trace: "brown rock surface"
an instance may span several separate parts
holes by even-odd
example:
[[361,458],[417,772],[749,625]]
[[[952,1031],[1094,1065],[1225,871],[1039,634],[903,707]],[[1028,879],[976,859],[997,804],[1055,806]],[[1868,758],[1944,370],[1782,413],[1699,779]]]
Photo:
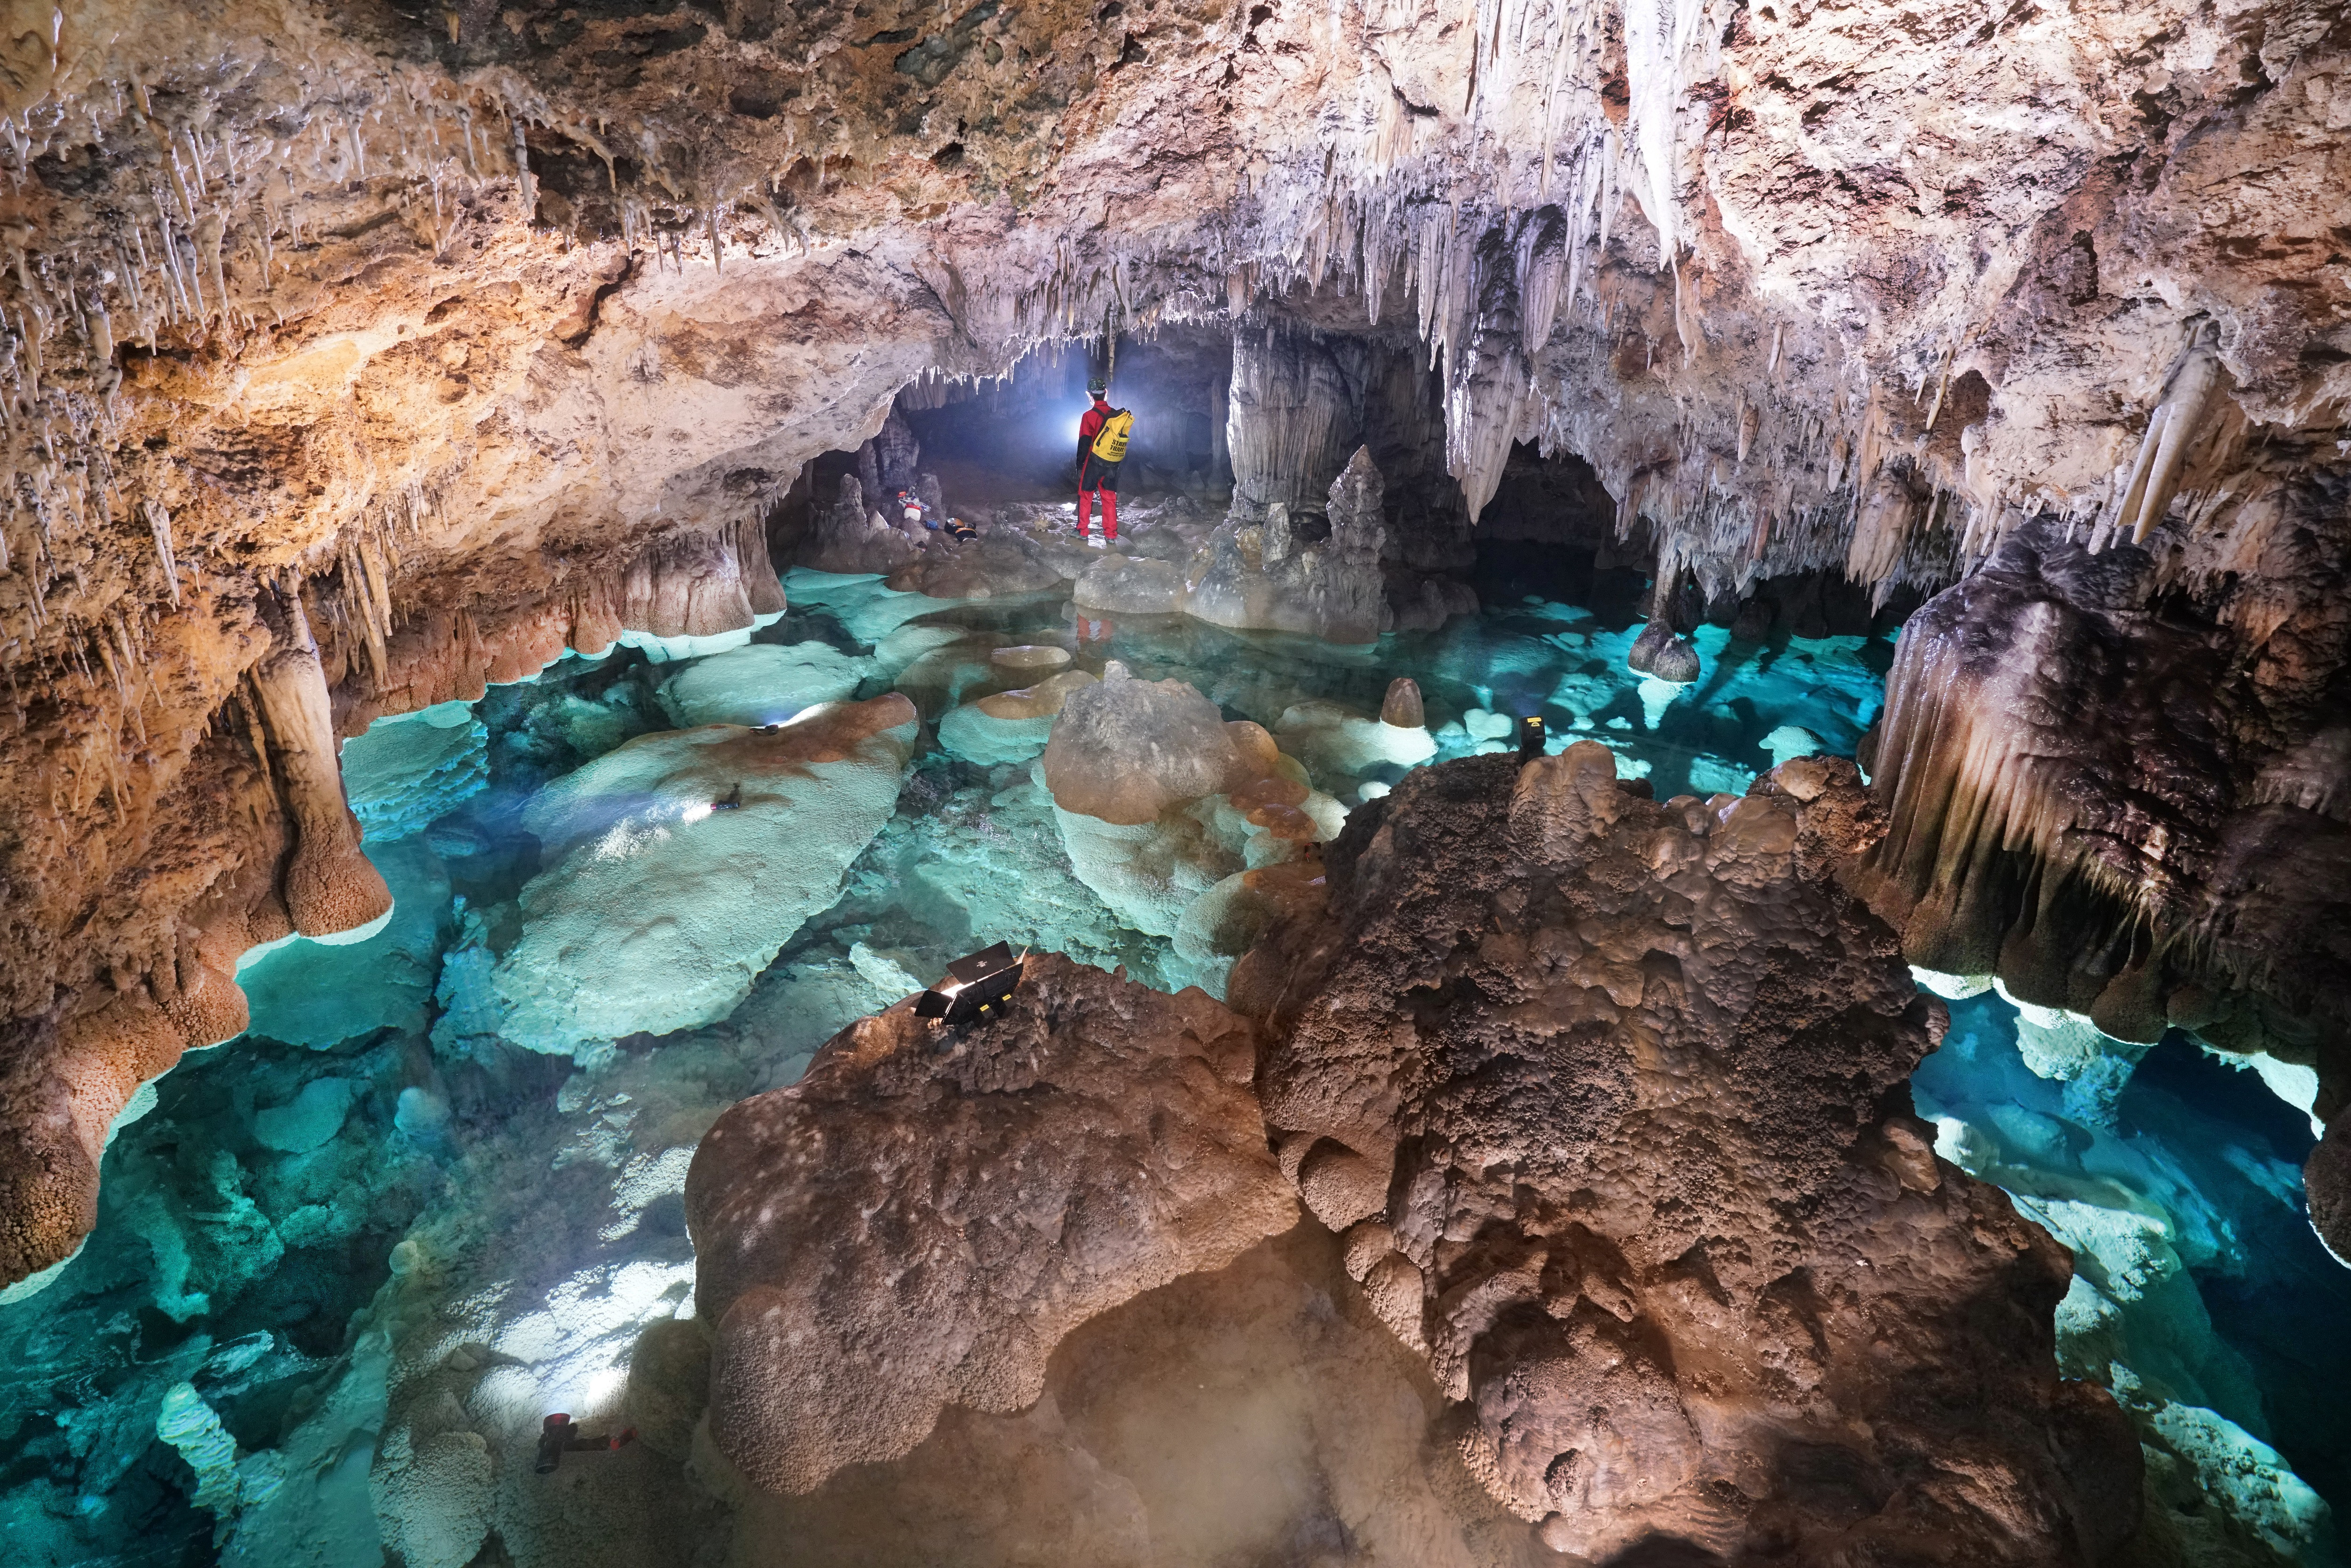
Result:
[[1238,1563],[1397,1562],[1416,1568],[1547,1568],[1560,1560],[1479,1490],[1434,1426],[1445,1402],[1417,1362],[1379,1323],[1342,1272],[1340,1244],[1311,1221],[1254,1247],[1224,1269],[1186,1275],[1113,1309],[1073,1331],[1052,1354],[1038,1403],[1015,1416],[987,1416],[951,1407],[920,1447],[894,1464],[848,1467],[809,1496],[754,1495],[744,1501],[736,1535],[746,1568],[888,1568],[917,1563],[946,1568],[1204,1568]]
[[1811,758],[1785,766],[1716,813],[1687,797],[1660,805],[1617,786],[1610,752],[1585,742],[1521,770],[1511,757],[1477,758],[1416,771],[1327,847],[1328,914],[1283,929],[1234,975],[1235,1005],[1270,1015],[1259,1086],[1281,1160],[1316,1216],[1346,1232],[1349,1272],[1457,1405],[1462,1453],[1490,1491],[1573,1559],[1599,1562],[1633,1549],[1830,1561],[1853,1552],[2014,1564],[2093,1562],[2137,1522],[2137,1452],[2111,1400],[2057,1378],[2050,1313],[2071,1275],[2068,1256],[1993,1190],[1938,1162],[1907,1098],[1907,1075],[1941,1033],[1941,1008],[1912,988],[1892,933],[1833,881],[1830,868],[1877,830],[1849,764]]
[[1167,808],[1221,790],[1237,765],[1235,746],[1216,706],[1189,684],[1175,679],[1149,682],[1134,679],[1118,661],[1112,661],[1102,681],[1067,694],[1042,758],[1044,781],[1061,808],[1113,824],[1135,825],[1155,821]]
[[1297,1208],[1268,1152],[1250,1083],[1258,1040],[1248,1024],[1197,990],[1169,997],[1055,956],[1034,956],[1005,1016],[953,1031],[914,1017],[913,999],[853,1026],[823,1048],[799,1084],[737,1103],[703,1138],[687,1179],[686,1207],[695,1247],[697,1313],[716,1327],[711,1425],[719,1450],[760,1488],[812,1490],[843,1466],[898,1458],[922,1444],[946,1406],[1008,1416],[1038,1399],[1054,1345],[1085,1320],[1180,1275],[1220,1267],[1294,1222]]
[[[2022,999],[2082,1012],[2114,1037],[2153,1042],[2171,1025],[2193,1029],[2214,1045],[2318,1066],[2322,1119],[2351,1101],[2351,823],[2344,766],[2351,737],[2339,677],[2351,642],[2351,553],[2327,538],[2333,493],[2304,488],[2159,554],[2119,542],[2095,554],[2045,523],[2020,528],[1980,571],[1928,603],[1905,627],[1873,753],[1873,787],[1891,830],[1848,873],[1874,908],[1900,929],[1912,963],[1969,976],[1995,973]],[[2337,1252],[2351,1254],[2351,1234],[2340,1215],[2319,1222]],[[2270,572],[2238,575],[2246,563],[2264,561]]]

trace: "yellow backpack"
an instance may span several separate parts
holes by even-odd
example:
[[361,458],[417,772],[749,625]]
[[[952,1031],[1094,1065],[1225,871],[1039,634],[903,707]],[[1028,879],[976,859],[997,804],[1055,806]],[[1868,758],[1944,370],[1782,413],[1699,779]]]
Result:
[[1132,433],[1134,417],[1130,411],[1119,409],[1113,411],[1093,442],[1092,449],[1093,455],[1108,464],[1123,461]]

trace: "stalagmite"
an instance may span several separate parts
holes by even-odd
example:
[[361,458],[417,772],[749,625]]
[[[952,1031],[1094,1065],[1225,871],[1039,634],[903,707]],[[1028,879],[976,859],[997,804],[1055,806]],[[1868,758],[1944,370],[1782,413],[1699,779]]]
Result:
[[283,873],[283,895],[298,933],[322,938],[364,926],[389,914],[392,896],[359,846],[360,831],[344,797],[328,689],[317,645],[297,594],[266,590],[258,603],[274,644],[247,675],[266,726],[270,762],[283,804],[294,826],[294,848]]

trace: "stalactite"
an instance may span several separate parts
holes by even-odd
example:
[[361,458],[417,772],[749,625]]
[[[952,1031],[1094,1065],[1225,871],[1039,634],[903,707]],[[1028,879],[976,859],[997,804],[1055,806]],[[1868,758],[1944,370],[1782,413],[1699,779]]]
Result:
[[181,603],[181,592],[168,512],[160,499],[149,498],[142,505],[173,607],[178,608]]
[[2220,382],[2221,371],[2216,356],[2200,344],[2189,350],[2171,378],[2165,393],[2151,416],[2127,483],[2118,500],[2114,518],[2115,531],[2127,532],[2133,543],[2141,542],[2166,514],[2178,489],[2189,444],[2201,433],[2208,405]]
[[1523,220],[1519,247],[1519,287],[1522,348],[1530,361],[1550,343],[1566,276],[1566,225],[1555,212],[1546,209]]

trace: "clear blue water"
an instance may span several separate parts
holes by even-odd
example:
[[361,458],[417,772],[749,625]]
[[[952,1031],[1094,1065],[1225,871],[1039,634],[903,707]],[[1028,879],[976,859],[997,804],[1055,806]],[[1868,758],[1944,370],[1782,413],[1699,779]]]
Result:
[[[640,1333],[690,1310],[691,1263],[677,1197],[694,1140],[736,1098],[791,1081],[823,1039],[972,947],[998,939],[1053,946],[1155,982],[1168,973],[1168,942],[1129,928],[1075,875],[1024,764],[972,765],[925,743],[887,824],[728,1017],[661,1038],[633,1037],[584,1063],[515,1049],[499,1037],[485,979],[517,928],[519,890],[542,866],[520,812],[537,790],[632,737],[672,727],[659,688],[684,667],[631,650],[559,666],[397,736],[401,756],[448,758],[386,788],[346,754],[356,801],[402,907],[382,935],[345,949],[297,942],[247,965],[256,1028],[172,1072],[108,1151],[97,1231],[43,1291],[0,1306],[0,1491],[12,1563],[375,1563],[389,1545],[413,1562],[687,1563],[723,1549],[726,1519],[643,1445],[535,1489],[527,1459],[540,1413],[615,1411]],[[2150,1429],[2191,1395],[2283,1458],[2204,1476],[2227,1435],[2171,1421],[2168,1449],[2192,1490],[2280,1493],[2225,1504],[2290,1534],[2311,1512],[2276,1477],[2289,1463],[2325,1493],[2345,1486],[2342,1422],[2314,1388],[2341,1384],[2344,1281],[2299,1226],[2293,1112],[2176,1041],[2088,1091],[2034,1077],[2018,1054],[2014,1009],[1986,997],[1956,1004],[1953,1040],[1919,1074],[1921,1108],[1943,1119],[1949,1152],[2082,1231],[2103,1211],[2158,1220],[2181,1263],[2073,1337],[2074,1369],[2122,1384]],[[1395,675],[1418,680],[1442,757],[1498,745],[1495,716],[1543,711],[1556,737],[1596,736],[1665,796],[1740,790],[1791,744],[1849,753],[1876,712],[1889,646],[1853,637],[1733,646],[1719,629],[1698,632],[1706,677],[1684,692],[1643,684],[1622,665],[1635,629],[1625,594],[1595,610],[1528,598],[1427,632],[1353,650],[1160,618],[1081,627],[1060,596],[941,606],[854,580],[793,575],[793,611],[757,638],[784,647],[816,641],[865,662],[861,694],[905,689],[928,720],[1011,681],[991,677],[985,653],[998,643],[1058,643],[1091,670],[1115,656],[1142,676],[1189,680],[1234,717],[1275,727],[1295,704],[1322,699],[1372,716]],[[1401,771],[1386,765],[1345,781],[1350,800]],[[2315,1563],[2321,1526],[2286,1544]]]

